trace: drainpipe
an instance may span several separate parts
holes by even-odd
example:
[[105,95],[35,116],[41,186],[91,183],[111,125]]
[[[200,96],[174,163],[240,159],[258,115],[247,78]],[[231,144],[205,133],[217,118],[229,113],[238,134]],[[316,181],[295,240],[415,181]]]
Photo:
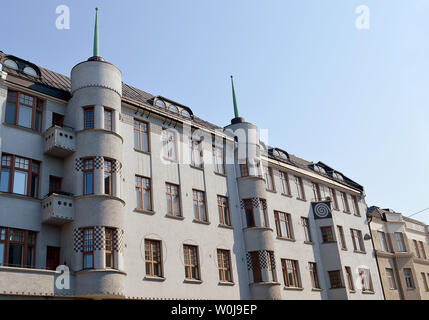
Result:
[[374,254],[378,271],[379,278],[380,282],[382,288],[383,300],[386,300],[384,290],[383,282],[381,277],[381,273],[378,261],[377,255],[375,249],[374,243],[373,241],[372,230],[370,226],[372,219],[372,215],[368,215],[367,213],[367,218],[369,230],[371,237],[371,241],[374,252]]

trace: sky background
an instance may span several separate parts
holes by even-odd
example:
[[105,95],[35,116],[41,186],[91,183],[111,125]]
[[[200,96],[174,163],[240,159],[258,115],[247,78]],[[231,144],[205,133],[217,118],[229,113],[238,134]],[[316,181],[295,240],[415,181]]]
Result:
[[[240,115],[269,131],[268,143],[311,161],[323,161],[365,187],[367,204],[390,208],[407,216],[429,206],[429,18],[429,0],[407,0],[258,0],[136,0],[62,1],[48,0],[2,1],[0,25],[0,50],[69,76],[72,67],[92,55],[94,8],[99,6],[100,40],[101,55],[122,69],[124,82],[155,95],[162,95],[190,107],[197,116],[221,126],[229,125],[233,113],[229,75],[234,74]],[[370,10],[370,30],[357,30],[355,8],[366,4]],[[56,29],[56,7],[63,4],[70,8],[70,30]],[[429,210],[413,217],[429,224]]]

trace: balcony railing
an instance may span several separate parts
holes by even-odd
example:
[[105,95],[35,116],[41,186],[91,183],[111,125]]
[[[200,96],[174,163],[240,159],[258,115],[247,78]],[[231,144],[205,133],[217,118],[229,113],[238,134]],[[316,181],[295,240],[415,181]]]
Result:
[[42,222],[49,224],[61,225],[70,222],[74,220],[75,212],[74,200],[72,196],[62,194],[58,194],[54,193],[45,198],[42,202]]
[[57,126],[53,126],[47,130],[44,134],[44,153],[53,156],[63,158],[75,152],[76,148],[76,136],[72,130]]

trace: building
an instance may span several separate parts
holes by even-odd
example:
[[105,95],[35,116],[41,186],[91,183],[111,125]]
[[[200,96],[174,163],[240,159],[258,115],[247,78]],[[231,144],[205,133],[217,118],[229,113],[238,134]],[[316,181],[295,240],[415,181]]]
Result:
[[227,127],[219,127],[197,117],[191,108],[161,96],[155,96],[123,83],[121,70],[99,56],[97,31],[93,57],[74,66],[69,78],[12,55],[0,52],[0,62],[3,68],[0,86],[0,142],[1,162],[0,185],[0,297],[62,298],[193,299],[384,299],[365,213],[367,209],[363,187],[322,162],[309,162],[278,148],[266,146],[259,140],[257,126],[240,118],[233,89],[235,116]]
[[384,293],[386,300],[429,300],[429,227],[421,222],[404,216],[389,209],[381,209],[372,205],[368,210],[371,231]]

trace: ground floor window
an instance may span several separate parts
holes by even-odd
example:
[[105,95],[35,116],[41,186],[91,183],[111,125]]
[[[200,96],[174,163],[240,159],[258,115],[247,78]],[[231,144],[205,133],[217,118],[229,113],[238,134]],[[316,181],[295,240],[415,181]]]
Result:
[[3,227],[0,227],[0,266],[27,267],[34,267],[35,265],[36,232],[25,230],[15,229]]

